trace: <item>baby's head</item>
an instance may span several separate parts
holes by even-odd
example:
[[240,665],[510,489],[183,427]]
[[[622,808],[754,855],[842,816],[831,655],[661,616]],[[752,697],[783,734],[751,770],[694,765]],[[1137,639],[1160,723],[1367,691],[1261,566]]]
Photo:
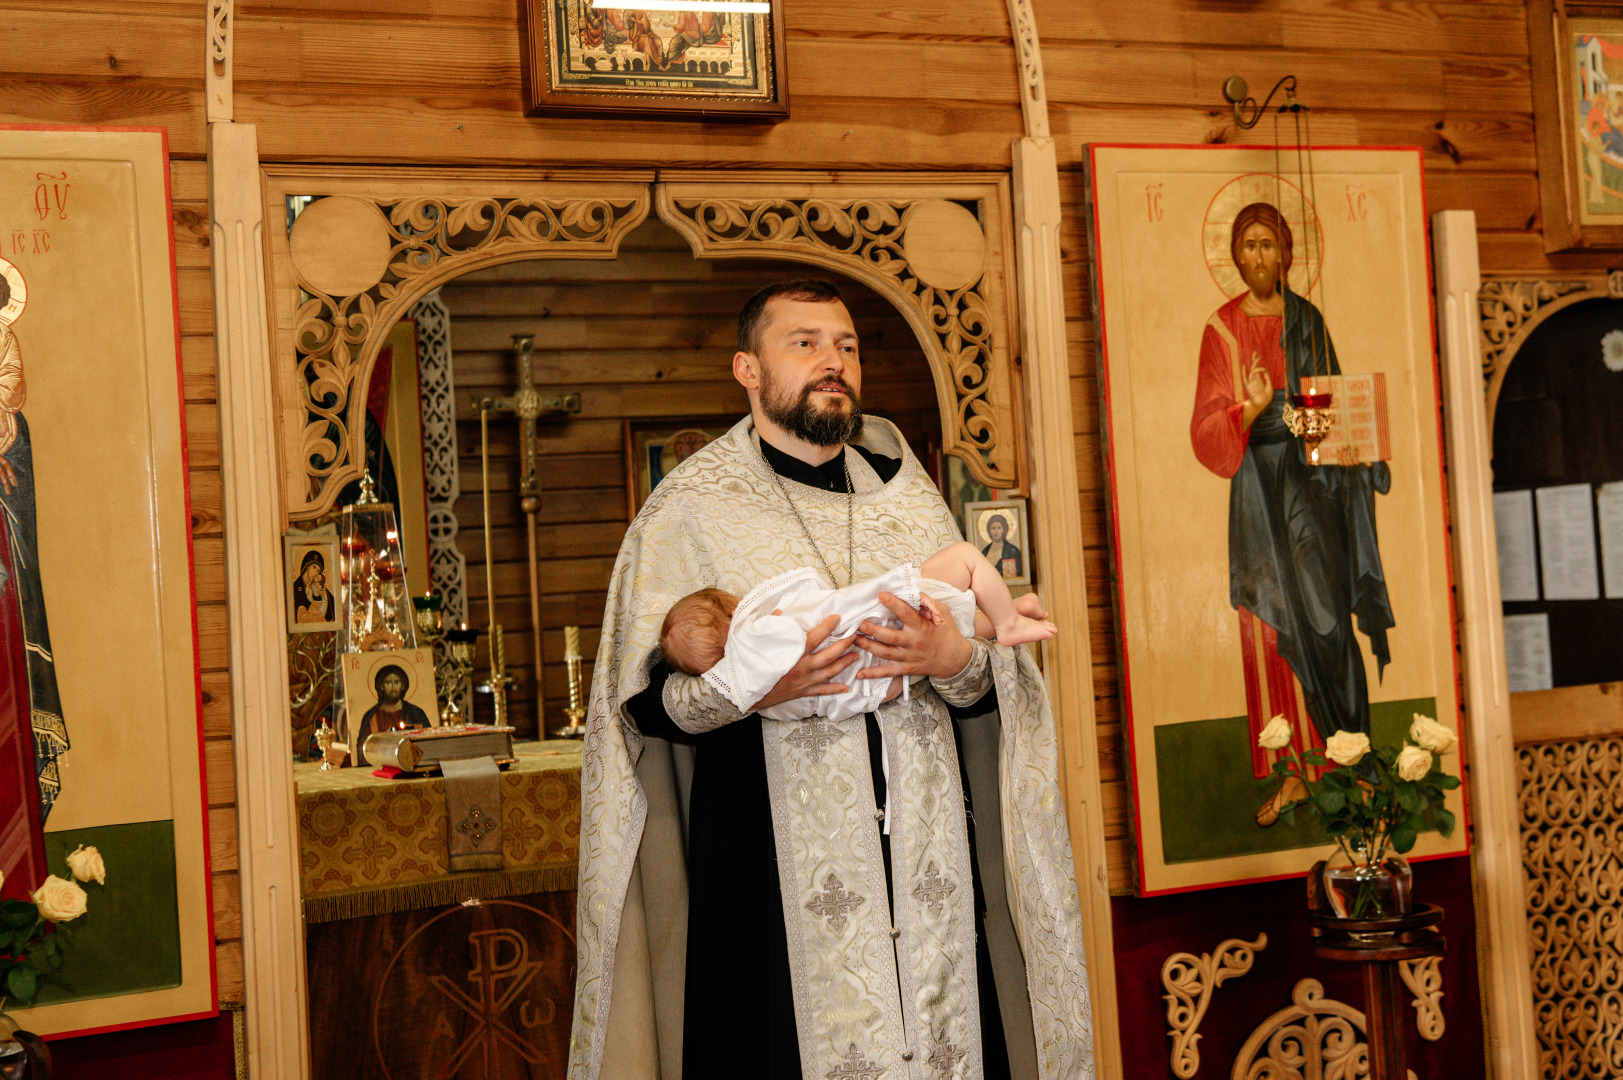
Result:
[[738,597],[719,589],[705,588],[682,598],[669,609],[660,631],[660,644],[666,659],[675,669],[689,675],[701,675],[720,661],[724,653],[730,622],[738,602]]

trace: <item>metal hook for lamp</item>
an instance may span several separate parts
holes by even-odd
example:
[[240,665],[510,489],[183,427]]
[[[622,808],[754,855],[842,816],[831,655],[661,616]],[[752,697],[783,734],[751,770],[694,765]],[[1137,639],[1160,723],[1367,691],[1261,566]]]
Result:
[[[1296,79],[1295,75],[1287,75],[1279,79],[1260,106],[1248,94],[1248,83],[1242,78],[1237,76],[1231,77],[1224,82],[1222,90],[1225,99],[1231,103],[1235,122],[1241,129],[1248,130],[1255,127],[1277,93],[1283,88],[1285,92],[1285,100],[1279,111],[1302,111],[1307,109],[1295,100]],[[1244,114],[1249,109],[1249,120]]]

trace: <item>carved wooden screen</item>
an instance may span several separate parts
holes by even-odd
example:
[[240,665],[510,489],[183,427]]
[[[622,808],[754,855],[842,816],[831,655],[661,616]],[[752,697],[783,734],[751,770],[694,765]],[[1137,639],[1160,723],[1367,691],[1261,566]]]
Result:
[[890,300],[910,323],[931,366],[942,416],[943,450],[964,458],[974,476],[990,486],[1025,493],[1020,388],[1015,367],[1012,250],[1007,234],[1009,193],[1006,179],[888,176],[847,183],[826,178],[688,179],[652,185],[652,175],[627,173],[527,180],[506,171],[456,180],[420,170],[381,170],[367,176],[311,168],[267,167],[266,185],[272,300],[281,395],[286,514],[293,522],[317,517],[332,506],[340,488],[360,476],[359,434],[370,371],[389,328],[429,290],[472,270],[501,263],[545,258],[613,259],[622,238],[644,219],[657,196],[660,216],[687,236],[697,258],[772,257],[821,266],[859,280]]

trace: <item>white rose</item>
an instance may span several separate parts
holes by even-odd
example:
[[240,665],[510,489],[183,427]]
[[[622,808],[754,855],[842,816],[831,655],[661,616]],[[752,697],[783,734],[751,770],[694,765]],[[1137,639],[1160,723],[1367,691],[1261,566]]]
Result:
[[1431,718],[1418,713],[1413,715],[1413,720],[1409,733],[1410,739],[1418,746],[1439,755],[1447,753],[1453,749],[1457,741],[1457,737],[1451,729]]
[[66,862],[74,878],[81,882],[87,882],[93,879],[99,884],[105,884],[105,868],[103,860],[97,848],[93,846],[87,847],[81,845],[66,857]]
[[1325,754],[1330,761],[1343,766],[1354,766],[1370,751],[1371,745],[1368,736],[1364,734],[1338,730],[1325,743]]
[[1416,781],[1425,777],[1430,770],[1433,758],[1429,751],[1417,746],[1406,746],[1396,757],[1396,767],[1399,777],[1405,781]]
[[1290,741],[1292,733],[1289,722],[1281,715],[1276,715],[1268,723],[1258,737],[1258,745],[1264,749],[1277,750],[1284,748]]
[[85,914],[87,899],[85,891],[74,882],[51,875],[47,878],[31,898],[44,919],[57,923],[67,922]]

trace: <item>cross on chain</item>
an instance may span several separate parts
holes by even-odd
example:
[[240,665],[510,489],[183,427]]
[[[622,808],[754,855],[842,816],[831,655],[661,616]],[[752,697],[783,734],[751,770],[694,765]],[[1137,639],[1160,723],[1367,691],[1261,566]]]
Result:
[[931,917],[938,918],[942,915],[943,902],[954,892],[957,885],[940,877],[936,862],[933,860],[928,863],[921,880],[915,884],[911,894],[915,899],[928,906]]
[[865,902],[865,897],[853,892],[847,892],[839,878],[832,872],[825,878],[822,891],[806,903],[806,909],[819,916],[827,918],[830,931],[836,934],[842,933],[848,921],[846,915]]

